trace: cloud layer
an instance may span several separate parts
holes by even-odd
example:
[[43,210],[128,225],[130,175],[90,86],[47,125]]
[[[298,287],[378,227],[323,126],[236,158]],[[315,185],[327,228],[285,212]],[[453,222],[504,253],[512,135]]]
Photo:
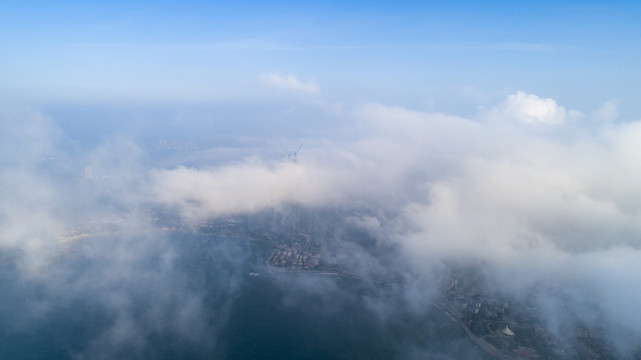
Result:
[[[399,245],[418,270],[430,272],[433,264],[446,261],[488,264],[496,286],[506,292],[524,293],[542,284],[573,284],[573,297],[583,298],[595,293],[600,295],[589,300],[606,317],[608,326],[631,330],[635,339],[641,340],[641,318],[636,316],[636,306],[629,300],[640,296],[641,283],[635,277],[635,260],[641,256],[641,191],[637,186],[641,181],[638,155],[641,151],[641,123],[605,124],[590,131],[582,131],[579,112],[566,110],[555,101],[517,91],[476,120],[440,114],[416,112],[397,107],[368,104],[355,108],[350,117],[353,137],[343,142],[329,141],[309,151],[297,162],[258,162],[251,160],[219,169],[196,169],[180,168],[156,173],[156,191],[161,202],[178,206],[186,217],[214,216],[222,213],[254,211],[289,203],[313,207],[368,208],[375,212],[384,209],[385,219],[363,219],[363,224],[381,239]],[[560,130],[543,133],[529,127],[513,127],[514,123],[556,125]]]
[[[344,220],[324,224],[328,229],[348,222],[368,232],[375,240],[373,251],[355,243],[336,227],[326,252],[335,256],[345,249],[353,250],[357,272],[379,275],[398,263],[398,272],[414,274],[417,283],[429,283],[438,267],[448,263],[478,265],[496,291],[515,296],[527,297],[536,289],[543,305],[555,299],[574,310],[564,312],[559,306],[549,305],[546,319],[574,319],[604,327],[615,343],[624,333],[627,340],[616,343],[623,351],[641,341],[641,317],[636,315],[641,283],[636,275],[641,253],[641,166],[641,122],[616,123],[616,104],[608,103],[594,115],[596,122],[574,110],[567,110],[553,100],[518,91],[472,119],[446,114],[421,112],[368,102],[340,112],[339,136],[305,140],[305,150],[294,159],[255,155],[219,165],[166,168],[146,164],[144,150],[132,140],[114,138],[75,159],[58,144],[65,136],[45,117],[37,113],[19,112],[3,116],[2,161],[6,165],[1,172],[3,205],[0,209],[0,246],[21,251],[20,272],[28,281],[57,280],[46,272],[61,234],[73,219],[91,222],[99,219],[120,233],[149,231],[143,208],[153,206],[176,210],[182,219],[192,223],[229,214],[248,214],[295,205],[302,208],[350,215]],[[57,288],[82,291],[96,278],[105,286],[94,288],[107,308],[116,301],[131,301],[128,294],[141,279],[129,273],[142,274],[157,290],[166,287],[186,293],[183,297],[165,299],[156,312],[170,311],[185,301],[194,312],[167,318],[147,313],[150,322],[160,321],[179,332],[200,315],[203,294],[170,285],[176,274],[167,270],[167,279],[154,277],[154,270],[141,265],[150,258],[161,259],[160,270],[172,269],[175,248],[162,239],[157,249],[149,237],[118,242],[112,257],[103,257],[110,245],[86,248],[91,262],[98,264],[78,279],[63,273]],[[95,344],[119,344],[125,333],[141,325],[116,303],[118,321],[97,339]],[[304,92],[307,85],[293,78],[274,75],[266,78]],[[417,309],[426,305],[424,296],[408,290],[407,295]],[[85,182],[82,170],[89,165],[96,178]],[[374,310],[384,308],[376,298],[368,300]],[[231,255],[226,247],[215,255],[223,259]],[[375,255],[388,253],[399,258],[381,260]],[[234,291],[234,284],[224,284],[223,291]],[[109,270],[109,262],[124,271]],[[595,309],[596,315],[589,315],[585,308]]]

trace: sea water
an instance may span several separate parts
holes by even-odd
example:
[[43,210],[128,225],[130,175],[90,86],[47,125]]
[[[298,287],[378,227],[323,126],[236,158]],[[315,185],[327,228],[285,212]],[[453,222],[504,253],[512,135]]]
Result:
[[93,359],[124,358],[157,359],[426,359],[489,358],[467,339],[460,326],[427,303],[422,311],[409,310],[402,290],[358,279],[301,272],[292,273],[271,271],[264,264],[274,245],[244,239],[184,234],[153,236],[108,236],[84,240],[68,252],[31,271],[25,269],[20,260],[0,264],[0,359]]

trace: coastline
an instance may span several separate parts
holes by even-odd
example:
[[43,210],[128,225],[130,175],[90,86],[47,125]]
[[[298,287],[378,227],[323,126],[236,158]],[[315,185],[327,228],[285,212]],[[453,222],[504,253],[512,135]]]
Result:
[[[440,304],[426,298],[425,299],[428,303],[442,312],[451,320],[461,326],[469,339],[484,352],[493,357],[500,360],[515,360],[524,359],[521,357],[516,357],[508,355],[495,348],[495,347],[472,333],[469,327],[459,320],[453,312],[448,308],[447,304]],[[387,285],[405,289],[402,285],[379,279],[366,278],[350,273],[327,270],[292,270],[285,267],[279,267],[271,265],[270,261],[278,249],[276,247],[270,254],[265,261],[265,265],[268,271],[273,271],[281,273],[296,274],[312,274],[326,276],[335,276],[351,278],[359,280],[366,280],[378,282]]]

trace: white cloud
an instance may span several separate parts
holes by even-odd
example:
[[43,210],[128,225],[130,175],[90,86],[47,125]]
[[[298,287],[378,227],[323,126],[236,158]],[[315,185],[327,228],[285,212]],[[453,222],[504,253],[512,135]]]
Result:
[[315,93],[319,91],[319,89],[316,83],[312,81],[307,81],[307,82],[299,80],[298,78],[291,74],[287,75],[281,75],[277,73],[261,73],[259,77],[260,81],[264,84],[273,87],[284,90],[294,91],[306,93]]
[[[507,121],[476,122],[457,116],[429,113],[371,103],[356,107],[346,116],[339,140],[306,141],[304,155],[293,161],[249,158],[217,167],[163,169],[152,171],[149,194],[146,174],[138,160],[141,150],[127,141],[113,141],[97,149],[85,159],[96,175],[105,174],[103,181],[80,181],[87,189],[74,189],[72,198],[87,198],[86,208],[102,202],[106,213],[119,212],[150,200],[177,208],[186,219],[197,220],[233,213],[246,213],[293,204],[311,207],[368,209],[361,215],[353,215],[353,221],[377,236],[378,240],[397,245],[417,273],[428,274],[431,265],[448,260],[485,264],[502,289],[520,293],[541,283],[563,287],[564,281],[578,287],[577,297],[596,293],[595,306],[609,325],[631,331],[633,340],[641,340],[641,321],[635,300],[641,296],[638,263],[641,258],[641,172],[641,122],[597,124],[593,132],[579,132],[570,139],[534,131],[528,126],[513,126]],[[47,262],[34,256],[47,252],[44,234],[64,231],[64,219],[55,215],[82,202],[62,199],[67,192],[40,170],[42,161],[58,155],[54,140],[60,132],[38,114],[0,119],[3,130],[0,158],[8,165],[0,173],[0,181],[6,189],[0,209],[0,247],[19,247],[32,256],[34,272]],[[565,124],[570,129],[580,123],[568,121],[579,114],[559,106],[556,101],[517,91],[485,114],[527,124]],[[305,85],[292,76],[264,75],[264,82],[296,90]],[[618,102],[610,100],[600,109],[601,118],[609,122],[616,118]],[[128,254],[132,245],[126,244],[121,251]]]
[[252,161],[239,165],[213,169],[200,169],[180,167],[174,170],[159,171],[155,173],[156,185],[155,190],[158,201],[178,206],[186,218],[199,219],[230,213],[255,212],[270,207],[276,207],[288,202],[306,205],[326,204],[330,199],[332,179],[326,179],[323,173],[317,173],[313,167],[303,166],[290,162],[271,164]]
[[583,116],[580,112],[573,110],[568,111],[563,107],[558,105],[554,99],[548,98],[541,98],[535,95],[519,91],[515,94],[509,95],[505,100],[490,112],[491,117],[505,118],[527,124],[539,124],[556,125],[565,123],[568,120],[579,118]]
[[[395,206],[406,201],[411,192],[403,189],[404,184],[415,186],[413,176],[431,171],[436,167],[451,167],[446,158],[460,154],[465,148],[475,144],[474,136],[484,131],[479,124],[462,118],[440,114],[429,114],[407,110],[399,107],[388,107],[370,103],[359,107],[352,112],[353,130],[360,134],[346,142],[325,142],[323,147],[314,149],[306,145],[305,157],[296,162],[284,161],[262,161],[250,158],[240,163],[223,167],[202,169],[180,167],[176,169],[156,171],[154,175],[156,200],[179,207],[185,217],[197,219],[229,213],[253,212],[287,203],[292,203],[307,206],[354,205],[370,206],[374,203]],[[460,144],[456,139],[462,136],[471,140]],[[445,157],[443,149],[450,149]],[[425,164],[424,169],[416,164]]]
[[[636,303],[624,299],[639,298],[639,289],[617,279],[635,279],[638,271],[635,261],[618,262],[623,252],[630,259],[641,258],[641,188],[641,170],[637,167],[641,150],[641,122],[617,126],[605,125],[592,133],[563,140],[530,131],[529,127],[514,127],[504,121],[480,123],[454,116],[424,113],[376,104],[366,104],[353,111],[350,126],[354,134],[345,141],[326,141],[322,148],[308,148],[303,162],[263,162],[251,160],[235,165],[212,169],[181,168],[156,172],[155,193],[159,201],[179,207],[185,216],[197,219],[232,212],[245,212],[292,203],[308,206],[368,207],[374,210],[360,221],[365,228],[398,245],[419,271],[430,271],[431,265],[450,260],[486,264],[501,291],[522,293],[541,283],[559,289],[572,282],[575,299],[592,293],[603,294],[603,303],[593,303],[613,327],[622,326],[635,339],[641,339],[641,318],[621,316],[636,313]],[[496,114],[525,123],[560,124],[575,116],[552,100],[517,92],[492,110]],[[377,219],[372,214],[383,211],[389,218]],[[609,270],[612,263],[617,264],[616,271]],[[569,122],[568,127],[581,125]]]
[[[252,212],[291,203],[309,207],[374,209],[353,221],[400,248],[418,273],[429,271],[429,266],[447,259],[488,264],[503,288],[519,290],[540,283],[571,282],[586,291],[603,294],[604,302],[597,305],[612,326],[622,326],[641,339],[641,317],[625,315],[638,313],[633,299],[639,298],[638,261],[641,257],[641,169],[641,122],[598,125],[592,132],[579,132],[569,140],[534,131],[528,126],[513,126],[507,121],[477,122],[451,115],[427,113],[370,103],[358,107],[346,116],[339,140],[324,139],[315,143],[305,142],[305,153],[297,162],[248,159],[218,167],[165,169],[152,171],[150,193],[136,193],[142,186],[120,186],[128,182],[113,179],[144,171],[130,157],[137,149],[124,141],[97,150],[89,159],[94,172],[109,174],[114,185],[96,197],[129,198],[132,205],[149,200],[178,208],[185,218],[196,220],[232,213]],[[0,208],[0,217],[4,217],[0,246],[15,246],[19,240],[26,252],[44,246],[37,236],[45,226],[55,233],[63,224],[55,215],[61,207],[60,191],[37,171],[35,164],[49,156],[53,129],[41,135],[33,129],[47,129],[37,118],[25,125],[11,120],[1,122],[6,133],[3,160],[13,165],[0,172],[0,180],[9,191],[4,194],[5,206]],[[555,101],[517,91],[485,114],[529,124],[565,124],[571,130],[576,112],[566,110]],[[302,85],[295,77],[264,75],[265,81],[295,88]],[[614,119],[617,102],[607,102],[602,109],[605,119]]]
[[[159,201],[178,206],[186,216],[203,217],[235,212],[254,211],[287,203],[315,206],[349,205],[384,206],[393,212],[405,214],[398,218],[400,228],[407,226],[415,230],[413,236],[405,228],[396,240],[408,246],[413,254],[458,255],[457,249],[475,249],[465,254],[501,261],[507,256],[526,254],[533,249],[553,250],[559,254],[610,248],[613,244],[637,246],[630,234],[641,234],[641,192],[637,185],[641,180],[641,172],[637,166],[641,149],[641,125],[636,123],[603,128],[595,133],[566,142],[529,133],[527,127],[514,128],[504,123],[479,123],[455,116],[425,113],[367,103],[353,111],[350,128],[354,135],[341,142],[327,140],[316,148],[309,146],[303,159],[297,162],[259,161],[252,159],[233,165],[208,169],[180,168],[155,172],[155,193]],[[509,98],[555,108],[560,111],[554,100],[518,93]]]

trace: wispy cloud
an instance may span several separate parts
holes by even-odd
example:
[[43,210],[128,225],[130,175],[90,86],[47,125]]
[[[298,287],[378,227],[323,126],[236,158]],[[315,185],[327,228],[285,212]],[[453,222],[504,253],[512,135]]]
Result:
[[319,89],[316,83],[312,81],[307,81],[307,82],[300,80],[292,74],[287,75],[283,75],[276,73],[260,73],[259,80],[265,85],[284,90],[288,90],[307,93],[315,93],[319,91]]
[[444,50],[496,50],[519,51],[551,51],[558,48],[549,44],[520,42],[452,42],[380,43],[376,42],[358,43],[334,43],[300,44],[269,41],[249,39],[245,40],[236,40],[205,43],[136,43],[132,42],[76,43],[65,43],[61,45],[76,47],[101,48],[140,48],[173,51],[232,51],[237,50],[288,51],[363,50],[407,49]]
[[620,100],[610,100],[606,102],[596,111],[595,116],[598,120],[606,122],[612,122],[618,117],[619,113],[619,106],[621,102]]

